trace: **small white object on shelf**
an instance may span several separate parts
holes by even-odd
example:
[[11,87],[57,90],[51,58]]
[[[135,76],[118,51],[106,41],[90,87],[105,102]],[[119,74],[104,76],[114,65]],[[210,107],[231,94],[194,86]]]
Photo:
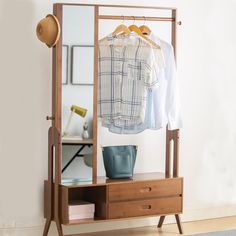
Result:
[[77,201],[73,201],[69,203],[69,220],[84,219],[90,218],[94,218],[95,206],[95,204],[90,202],[79,200]]
[[89,139],[88,127],[88,123],[86,121],[83,126],[83,134],[82,135],[84,139]]

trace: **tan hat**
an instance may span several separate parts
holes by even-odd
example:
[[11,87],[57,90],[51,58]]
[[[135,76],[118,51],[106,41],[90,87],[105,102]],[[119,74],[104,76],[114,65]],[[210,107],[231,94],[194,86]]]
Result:
[[58,19],[54,16],[55,15],[49,14],[39,22],[36,28],[36,32],[38,39],[44,43],[50,48],[50,47],[54,47],[58,41],[60,36],[60,25]]

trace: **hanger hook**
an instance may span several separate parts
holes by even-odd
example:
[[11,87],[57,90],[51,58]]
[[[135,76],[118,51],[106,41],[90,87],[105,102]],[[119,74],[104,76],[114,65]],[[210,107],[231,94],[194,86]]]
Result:
[[133,26],[135,22],[135,16],[133,16]]
[[123,17],[122,24],[124,24],[125,20],[125,16],[123,15],[121,16]]
[[143,25],[145,25],[146,21],[146,17],[144,16],[143,15],[144,21]]

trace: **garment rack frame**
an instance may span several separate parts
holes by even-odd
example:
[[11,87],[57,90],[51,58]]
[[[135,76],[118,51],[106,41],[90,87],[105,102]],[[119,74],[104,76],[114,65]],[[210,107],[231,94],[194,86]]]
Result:
[[[51,126],[48,132],[48,176],[47,181],[49,186],[46,200],[45,208],[48,213],[44,227],[43,236],[47,236],[52,221],[55,221],[57,227],[58,235],[63,236],[64,235],[60,216],[59,212],[60,208],[60,196],[61,174],[62,167],[61,154],[62,149],[61,136],[61,120],[62,76],[62,37],[60,37],[58,43],[53,47],[52,54],[53,61],[52,66],[52,116],[47,116],[47,120],[51,120]],[[98,55],[98,30],[99,20],[133,20],[160,21],[171,22],[171,41],[174,51],[175,56],[176,58],[177,30],[177,25],[181,25],[181,21],[177,21],[177,8],[171,7],[140,6],[118,5],[81,4],[70,3],[55,3],[53,6],[53,14],[57,17],[62,31],[62,23],[63,6],[93,6],[95,15],[94,24],[95,25],[94,32],[94,46],[95,50],[94,55],[94,78],[97,78],[98,73],[97,69]],[[179,130],[168,130],[166,127],[166,143],[165,166],[165,178],[179,178]],[[156,10],[171,11],[171,17],[162,17],[115,15],[99,15],[99,8],[107,8],[116,8],[149,9]],[[97,122],[93,122],[93,144],[93,169],[92,173],[93,177],[93,185],[97,180],[97,150],[97,126]],[[97,86],[96,79],[94,79],[94,105],[93,109],[94,117],[97,117],[97,108],[95,104],[97,93]],[[179,214],[175,214],[176,220],[180,235],[183,233]],[[157,227],[161,228],[165,218],[165,215],[161,215]]]

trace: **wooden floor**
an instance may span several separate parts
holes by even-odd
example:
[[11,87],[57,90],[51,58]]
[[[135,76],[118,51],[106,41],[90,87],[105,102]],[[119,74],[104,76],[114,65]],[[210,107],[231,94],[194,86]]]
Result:
[[[120,230],[101,232],[94,233],[80,234],[77,236],[178,236],[176,235],[181,236],[176,232],[178,232],[176,224],[171,224],[167,225],[163,225],[163,229],[158,229],[154,226],[150,227],[146,227],[130,229]],[[236,217],[226,217],[228,218],[223,218],[208,220],[183,223],[184,235],[194,235],[192,234],[211,232],[227,230],[234,229],[236,229]]]

